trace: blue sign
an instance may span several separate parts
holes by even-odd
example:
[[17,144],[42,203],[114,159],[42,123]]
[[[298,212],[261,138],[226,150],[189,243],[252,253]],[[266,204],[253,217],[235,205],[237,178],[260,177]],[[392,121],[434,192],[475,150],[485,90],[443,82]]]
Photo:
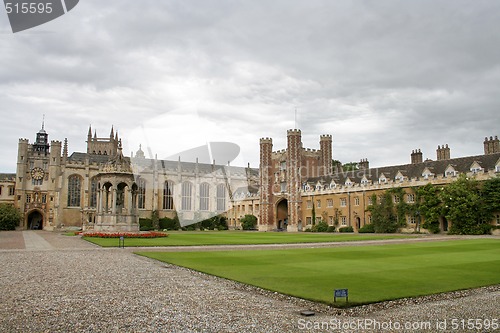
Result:
[[335,289],[334,292],[334,302],[336,302],[336,298],[341,297],[346,298],[346,302],[348,299],[348,289]]
[[335,295],[333,296],[338,297],[348,297],[348,289],[336,289],[335,291]]

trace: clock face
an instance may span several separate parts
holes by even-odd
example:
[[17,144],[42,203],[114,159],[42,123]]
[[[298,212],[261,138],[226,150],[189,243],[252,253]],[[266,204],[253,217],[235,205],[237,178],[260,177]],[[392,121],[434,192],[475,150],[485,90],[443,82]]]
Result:
[[40,180],[43,179],[45,172],[44,174],[44,170],[38,167],[36,167],[31,170],[31,177],[36,180]]

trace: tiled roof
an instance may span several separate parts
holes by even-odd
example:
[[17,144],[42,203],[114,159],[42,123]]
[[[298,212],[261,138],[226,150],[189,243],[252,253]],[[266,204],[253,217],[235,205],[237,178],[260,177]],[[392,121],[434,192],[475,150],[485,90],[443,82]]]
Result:
[[345,172],[339,172],[327,177],[317,177],[309,178],[306,182],[312,185],[319,181],[324,184],[328,184],[333,180],[335,183],[343,185],[348,177],[353,183],[360,183],[364,175],[368,180],[376,183],[382,174],[389,180],[394,180],[399,171],[407,179],[416,178],[421,178],[423,173],[426,168],[435,175],[444,175],[446,169],[451,165],[458,173],[466,173],[471,171],[470,169],[474,162],[477,162],[485,172],[495,170],[495,166],[500,160],[500,153],[483,155],[463,157],[437,161],[428,160],[421,163],[391,166],[376,168],[372,168],[365,170],[360,170]]
[[16,176],[16,174],[14,173],[0,173],[0,181],[14,181]]

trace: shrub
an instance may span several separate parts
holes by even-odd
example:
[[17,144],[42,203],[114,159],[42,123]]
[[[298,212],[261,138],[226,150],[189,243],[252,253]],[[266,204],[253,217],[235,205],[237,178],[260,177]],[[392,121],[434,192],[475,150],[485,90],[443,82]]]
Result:
[[352,226],[347,226],[349,227],[343,227],[339,228],[339,232],[343,233],[354,232],[354,230]]
[[176,215],[173,219],[167,217],[159,219],[159,228],[163,230],[179,230],[180,228],[180,223],[177,216]]
[[242,227],[243,230],[254,230],[256,229],[257,221],[257,217],[253,215],[245,215],[244,217],[240,219],[240,220]]
[[421,226],[426,229],[430,232],[436,234],[440,232],[440,227],[439,222],[435,221],[433,222],[429,222],[431,223],[426,222]]
[[319,222],[313,226],[311,231],[314,232],[325,232],[327,231],[329,226],[328,225],[325,221],[321,221]]
[[336,227],[334,226],[328,226],[327,232],[332,233],[336,231]]
[[375,232],[375,228],[373,224],[366,224],[357,231],[360,233],[373,233]]
[[140,231],[148,231],[153,230],[153,223],[152,219],[145,218],[141,218],[140,217],[139,222]]
[[306,232],[311,232],[311,229],[309,228],[307,228],[303,231]]
[[14,230],[18,226],[21,219],[21,214],[14,206],[7,204],[0,204],[0,230]]

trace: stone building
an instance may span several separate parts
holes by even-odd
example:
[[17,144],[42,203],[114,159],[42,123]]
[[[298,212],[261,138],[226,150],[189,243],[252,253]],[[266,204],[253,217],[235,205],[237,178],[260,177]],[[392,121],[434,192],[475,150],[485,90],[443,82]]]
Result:
[[[148,218],[156,211],[160,218],[178,216],[183,226],[220,214],[226,215],[230,229],[240,229],[240,219],[249,213],[258,217],[258,230],[263,231],[279,230],[302,231],[321,219],[336,227],[351,226],[356,230],[372,221],[367,209],[374,195],[379,196],[389,188],[402,188],[405,193],[403,200],[411,204],[415,199],[414,188],[429,183],[441,185],[453,182],[459,174],[466,174],[482,180],[500,175],[500,147],[498,137],[484,138],[482,155],[452,158],[450,147],[446,144],[437,146],[436,160],[424,159],[421,149],[411,151],[410,164],[371,168],[368,159],[360,159],[359,170],[346,172],[332,168],[332,135],[319,136],[319,149],[303,148],[301,130],[287,130],[287,148],[274,151],[272,138],[261,138],[260,143],[260,169],[208,163],[199,163],[197,157],[194,161],[168,160],[146,157],[141,148],[129,158],[122,154],[121,140],[112,127],[109,136],[99,137],[89,126],[86,151],[68,154],[68,141],[50,141],[43,125],[32,144],[26,139],[19,139],[16,174],[0,174],[0,202],[14,204],[23,214],[22,229],[53,229],[71,227],[107,231],[137,231],[139,218]],[[416,230],[418,216],[407,216],[407,230]],[[442,217],[441,230],[446,231],[451,223]],[[500,225],[500,211],[493,222]]]
[[178,216],[183,226],[227,211],[230,206],[233,189],[245,189],[249,181],[256,183],[257,171],[253,169],[209,164],[169,161],[145,158],[144,153],[140,147],[134,157],[123,157],[121,142],[117,132],[112,128],[109,137],[100,137],[89,127],[86,152],[74,152],[68,155],[68,141],[49,141],[48,135],[42,124],[42,129],[37,133],[35,143],[30,143],[28,139],[20,139],[18,146],[17,174],[3,174],[0,180],[2,202],[9,202],[19,208],[23,215],[21,229],[42,229],[49,230],[72,227],[88,230],[113,231],[134,231],[139,229],[139,218],[150,218],[153,211],[157,211],[160,218]]
[[[415,202],[414,188],[428,183],[444,185],[456,180],[459,174],[465,174],[480,180],[500,176],[500,150],[498,137],[485,138],[483,155],[451,158],[451,150],[448,144],[438,146],[436,152],[436,160],[424,159],[421,149],[412,150],[409,164],[374,168],[370,168],[368,159],[361,159],[358,164],[359,170],[347,172],[331,169],[332,152],[332,137],[327,135],[320,136],[320,150],[302,148],[299,130],[289,130],[287,134],[287,149],[273,152],[272,140],[267,138],[260,139],[260,193],[256,190],[246,193],[238,193],[234,200],[233,209],[228,213],[234,221],[249,213],[259,217],[259,230],[280,230],[299,231],[312,226],[314,222],[322,220],[337,227],[352,226],[355,231],[372,221],[367,209],[371,202],[373,195],[380,196],[388,189],[399,187],[404,189],[404,200],[410,204]],[[418,216],[407,216],[407,231],[414,231],[418,226]],[[441,230],[448,231],[451,222],[441,217]],[[500,211],[492,222],[500,226]]]

